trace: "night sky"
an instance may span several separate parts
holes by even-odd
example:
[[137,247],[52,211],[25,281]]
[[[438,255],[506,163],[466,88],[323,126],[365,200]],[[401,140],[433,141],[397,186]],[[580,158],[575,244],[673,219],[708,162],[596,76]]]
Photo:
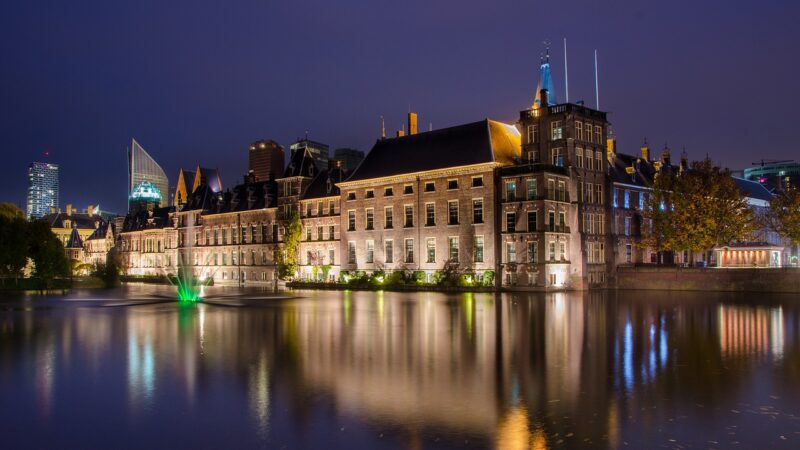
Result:
[[0,17],[0,200],[24,204],[27,164],[50,150],[48,161],[61,165],[61,204],[100,204],[103,209],[124,213],[126,202],[126,148],[133,136],[161,164],[174,185],[179,167],[219,167],[227,187],[239,182],[247,167],[247,145],[255,139],[271,138],[286,146],[305,134],[334,148],[346,146],[368,150],[379,135],[380,115],[385,115],[388,134],[402,126],[409,107],[420,114],[420,129],[437,128],[488,118],[511,122],[533,101],[543,40],[553,41],[552,62],[557,94],[564,99],[563,38],[568,38],[570,98],[594,106],[592,49],[599,52],[601,109],[608,111],[620,152],[636,152],[645,136],[658,155],[666,141],[677,156],[684,145],[691,158],[710,157],[728,167],[740,168],[762,158],[797,159],[800,52],[800,2],[784,0],[642,2],[638,1],[383,1],[141,1],[131,2],[4,2]]

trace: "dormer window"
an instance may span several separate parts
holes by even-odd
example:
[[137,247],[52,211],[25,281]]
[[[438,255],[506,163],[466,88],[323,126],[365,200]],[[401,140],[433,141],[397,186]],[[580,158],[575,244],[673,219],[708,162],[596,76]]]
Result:
[[365,192],[365,198],[374,198],[374,190],[372,189],[367,189]]
[[349,201],[354,200],[356,199],[356,195],[355,192],[348,192],[347,195],[346,199]]

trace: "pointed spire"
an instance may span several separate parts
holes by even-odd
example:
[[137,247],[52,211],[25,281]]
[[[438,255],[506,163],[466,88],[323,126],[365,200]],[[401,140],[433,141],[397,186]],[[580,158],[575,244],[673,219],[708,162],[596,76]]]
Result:
[[381,139],[385,139],[386,136],[385,131],[385,124],[383,115],[380,116],[381,122]]
[[545,55],[541,59],[539,74],[539,76],[533,108],[538,108],[542,106],[541,90],[547,90],[548,93],[547,98],[547,106],[558,104],[551,74],[549,58],[549,42],[545,40]]

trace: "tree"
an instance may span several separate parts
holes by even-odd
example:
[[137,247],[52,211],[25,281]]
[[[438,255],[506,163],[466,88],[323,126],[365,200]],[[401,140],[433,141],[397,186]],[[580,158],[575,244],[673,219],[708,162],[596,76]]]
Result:
[[36,220],[28,223],[28,231],[29,243],[28,252],[34,263],[34,274],[43,281],[43,288],[49,288],[53,279],[57,277],[69,276],[70,266],[62,244],[51,230],[47,222]]
[[294,212],[291,217],[287,226],[286,231],[283,237],[283,251],[278,253],[278,275],[280,279],[286,279],[294,276],[298,269],[298,256],[299,246],[302,236],[303,227],[298,213]]
[[767,225],[789,240],[795,245],[800,243],[800,191],[793,187],[781,191],[771,200],[769,209],[766,215]]
[[644,216],[651,221],[651,226],[646,230],[643,244],[648,245],[660,252],[667,251],[688,251],[693,259],[693,253],[709,250],[715,247],[746,239],[754,229],[754,220],[753,213],[727,170],[714,166],[710,159],[693,162],[689,170],[679,173],[665,171],[657,175],[652,195],[644,211]]
[[0,242],[3,242],[0,246],[0,277],[4,278],[9,277],[18,278],[27,261],[28,249],[27,228],[28,224],[24,217],[24,213],[14,205],[9,203],[0,203]]

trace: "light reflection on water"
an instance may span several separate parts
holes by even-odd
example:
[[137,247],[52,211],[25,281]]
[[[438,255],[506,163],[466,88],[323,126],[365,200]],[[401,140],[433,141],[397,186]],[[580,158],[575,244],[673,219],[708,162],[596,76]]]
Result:
[[615,293],[611,292],[536,294],[462,294],[366,292],[302,292],[299,298],[280,300],[220,297],[212,303],[186,306],[164,301],[120,301],[154,292],[121,291],[96,301],[83,292],[76,295],[82,301],[0,299],[0,432],[15,447],[46,447],[53,442],[77,448],[99,447],[224,448],[272,447],[449,448],[453,447],[544,448],[567,446],[771,446],[795,448],[800,444],[800,360],[800,308],[791,297],[760,297],[758,304],[730,294]]

